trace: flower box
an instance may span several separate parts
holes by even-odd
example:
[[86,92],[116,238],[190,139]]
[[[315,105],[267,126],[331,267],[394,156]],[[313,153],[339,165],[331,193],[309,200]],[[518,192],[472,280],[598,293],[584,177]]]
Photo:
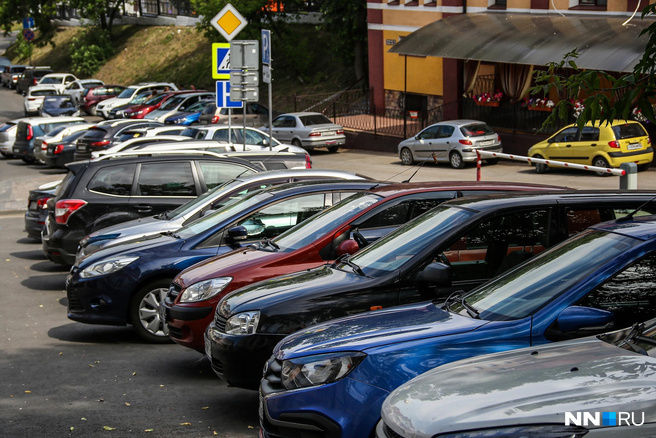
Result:
[[552,110],[552,108],[545,106],[528,106],[528,110],[531,111],[536,111],[551,112]]
[[499,107],[500,102],[496,101],[485,101],[487,102],[479,101],[475,101],[475,104],[479,106],[486,106],[495,107]]

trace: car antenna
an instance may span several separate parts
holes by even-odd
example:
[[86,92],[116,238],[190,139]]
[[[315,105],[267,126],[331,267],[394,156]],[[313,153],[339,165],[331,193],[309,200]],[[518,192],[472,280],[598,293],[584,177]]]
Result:
[[641,210],[648,204],[656,200],[656,196],[649,200],[640,205],[640,206],[627,215],[623,217],[616,220],[617,223],[619,223],[627,221],[632,220],[634,215]]

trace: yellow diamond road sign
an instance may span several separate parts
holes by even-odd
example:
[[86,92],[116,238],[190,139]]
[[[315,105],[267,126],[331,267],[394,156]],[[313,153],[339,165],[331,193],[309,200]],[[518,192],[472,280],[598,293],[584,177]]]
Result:
[[212,26],[218,30],[227,41],[231,41],[248,23],[246,19],[229,3],[211,20]]

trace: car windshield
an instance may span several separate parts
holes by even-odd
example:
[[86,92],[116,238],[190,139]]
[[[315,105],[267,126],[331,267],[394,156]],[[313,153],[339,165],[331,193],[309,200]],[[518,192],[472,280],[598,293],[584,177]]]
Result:
[[187,98],[184,96],[178,96],[170,99],[165,102],[160,108],[162,110],[171,110],[176,108]]
[[599,335],[598,338],[603,341],[624,349],[646,355],[652,357],[656,357],[656,319],[652,319],[643,323],[639,323],[635,324],[631,327],[622,330]]
[[[617,234],[593,230],[588,230],[547,251],[542,253],[518,268],[481,286],[466,296],[466,303],[477,310],[481,319],[502,321],[519,319],[528,317],[603,266],[631,248],[641,244],[641,240]],[[467,311],[460,303],[450,306],[451,311],[465,315]]]
[[[357,214],[376,202],[382,198],[380,196],[362,192],[364,193],[358,193],[344,200],[332,207],[302,222],[274,239],[282,252],[290,252],[303,247],[326,235],[331,230],[340,224],[348,221]],[[270,249],[269,246],[263,249]]]
[[40,82],[40,84],[62,84],[63,82],[63,77],[43,77]]
[[140,93],[133,97],[128,104],[129,105],[133,105],[142,104],[152,95],[148,92],[143,92],[145,93]]
[[315,115],[310,115],[300,116],[299,118],[304,126],[307,126],[323,124],[332,124],[332,122],[325,116],[321,114],[317,114]]
[[190,238],[208,230],[217,225],[256,205],[273,196],[269,193],[254,192],[254,193],[234,203],[222,207],[216,211],[208,215],[204,216],[177,230],[176,233],[180,238],[185,239]]
[[496,133],[488,125],[479,123],[477,124],[472,124],[460,127],[460,129],[463,135],[467,137],[473,137],[489,135]]
[[[355,254],[350,261],[359,266],[367,276],[375,277],[385,275],[398,269],[416,255],[439,239],[442,234],[449,232],[454,225],[465,221],[475,213],[469,210],[456,206],[438,206],[404,225]],[[338,268],[348,270],[348,265],[338,265]]]
[[127,87],[129,88],[124,89],[117,97],[122,99],[131,98],[136,91],[136,89]]
[[[194,199],[182,205],[177,208],[166,213],[166,218],[168,219],[175,220],[183,218],[187,215],[194,212],[198,206],[202,206],[206,204],[211,200],[214,200],[223,196],[223,194],[228,193],[237,187],[242,186],[244,182],[237,180],[229,181],[208,191]],[[236,202],[244,197],[237,193],[227,199],[224,199],[220,207]]]

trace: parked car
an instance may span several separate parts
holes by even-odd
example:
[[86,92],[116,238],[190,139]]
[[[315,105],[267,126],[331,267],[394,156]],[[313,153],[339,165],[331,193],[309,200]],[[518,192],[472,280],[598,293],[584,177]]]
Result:
[[145,115],[144,118],[158,121],[162,123],[170,116],[180,111],[186,111],[186,109],[202,100],[212,99],[216,98],[215,93],[209,92],[187,92],[183,94],[176,95],[164,102],[159,108],[152,111]]
[[87,128],[76,131],[74,130],[68,132],[66,136],[56,141],[48,141],[45,146],[46,148],[43,160],[49,167],[60,168],[66,168],[66,164],[74,161],[74,154],[76,147],[76,143],[79,138],[85,134]]
[[277,186],[255,192],[241,199],[172,232],[108,247],[75,262],[67,281],[68,317],[74,321],[97,324],[122,325],[129,323],[142,339],[152,342],[170,342],[166,328],[160,319],[159,304],[166,294],[172,278],[183,269],[208,258],[266,238],[272,238],[336,202],[375,183],[369,181],[316,181]]
[[79,241],[91,232],[112,225],[141,217],[155,215],[179,206],[201,194],[241,174],[248,174],[260,171],[258,166],[243,160],[218,157],[207,154],[163,154],[155,156],[105,157],[97,160],[72,162],[67,166],[69,171],[55,197],[48,202],[49,215],[42,238],[44,255],[55,263],[70,265],[74,263]]
[[25,117],[38,116],[40,115],[40,110],[45,96],[56,96],[58,93],[57,89],[51,85],[35,85],[37,86],[30,87],[24,99],[24,111]]
[[[638,170],[643,171],[649,168],[653,159],[653,149],[649,136],[643,126],[638,121],[627,121],[615,120],[609,124],[603,123],[599,125],[589,122],[580,130],[576,124],[567,126],[549,138],[534,145],[528,151],[529,157],[551,160],[555,160],[607,168],[612,167],[619,167],[621,163],[628,163],[632,162],[638,164]],[[542,163],[535,163],[536,173],[545,173],[550,166]]]
[[201,114],[206,107],[212,105],[214,101],[210,100],[202,100],[189,107],[184,111],[179,111],[179,112],[168,117],[164,121],[165,124],[172,124],[182,126],[188,126],[199,123],[199,119]]
[[[322,430],[333,430],[342,436],[369,436],[378,422],[382,403],[390,392],[415,377],[440,365],[475,356],[575,338],[627,327],[656,316],[653,286],[656,263],[656,219],[652,216],[635,217],[633,212],[623,218],[606,224],[598,224],[468,293],[457,293],[444,300],[436,300],[360,314],[306,328],[283,340],[275,349],[273,358],[268,362],[261,390],[263,407],[261,411],[264,436],[289,435],[310,422]],[[448,277],[448,265],[432,265]],[[383,263],[388,267],[395,263],[391,259]]]
[[147,145],[166,143],[167,144],[178,141],[185,141],[189,138],[178,135],[173,135],[161,134],[163,135],[151,136],[138,136],[130,138],[115,145],[106,150],[97,152],[92,152],[92,159],[96,159],[108,155],[114,155],[121,152],[129,152]]
[[25,65],[14,65],[6,65],[0,75],[0,79],[3,86],[11,89],[15,88],[18,80],[26,67]]
[[174,93],[159,93],[154,95],[150,92],[147,91],[142,94],[138,94],[127,104],[114,107],[109,114],[110,118],[120,118],[143,119],[145,115],[155,110],[160,107],[162,103],[174,96]]
[[285,169],[268,171],[238,176],[225,183],[210,190],[176,209],[153,216],[143,217],[98,230],[83,238],[80,242],[76,260],[80,259],[108,246],[159,234],[163,232],[173,231],[198,219],[228,204],[235,202],[254,191],[287,183],[320,180],[364,180],[369,178],[359,175],[346,172],[330,170],[300,169]]
[[[297,113],[289,113],[283,114],[275,118],[272,122],[272,134],[280,141],[308,149],[314,149],[320,147],[325,147],[331,152],[336,152],[340,146],[345,146],[345,137],[343,127],[332,122],[321,113],[303,112]],[[261,130],[268,133],[268,125],[261,128]]]
[[[631,436],[653,436],[656,432],[656,375],[652,372],[656,365],[656,319],[636,324],[629,328],[596,336],[481,356],[453,362],[422,374],[393,391],[383,403],[380,420],[376,429],[376,438],[454,436],[502,436],[514,433],[523,436],[626,436],[628,429]],[[632,414],[612,421],[602,416],[602,412],[624,412]],[[592,421],[585,421],[588,412]]]
[[109,117],[109,111],[116,106],[122,105],[127,103],[136,95],[145,91],[149,91],[152,93],[167,91],[175,91],[179,89],[172,83],[166,82],[148,82],[146,83],[141,83],[127,87],[118,96],[99,102],[96,106],[96,114],[101,116],[106,119]]
[[54,194],[62,180],[52,182],[41,185],[37,188],[29,191],[28,200],[27,211],[24,216],[25,230],[29,238],[41,241],[41,233],[45,224],[45,220],[47,216],[47,202]]
[[[651,200],[652,192],[633,193],[617,192],[582,192],[543,194],[517,194],[493,195],[483,198],[464,198],[446,202],[396,230],[350,257],[329,265],[246,286],[224,297],[218,305],[214,321],[207,329],[205,341],[214,371],[231,385],[249,388],[257,388],[262,367],[278,342],[287,335],[306,326],[331,319],[361,312],[431,299],[443,299],[456,291],[467,291],[495,277],[592,224],[616,217]],[[244,326],[244,330],[235,327],[234,323],[245,319],[260,322]]]
[[[209,105],[204,109],[199,118],[199,124],[227,124],[231,123],[234,126],[243,126],[244,120],[243,108],[224,108],[226,107],[217,108],[216,105]],[[268,123],[269,117],[269,109],[255,102],[245,102],[246,110],[246,126],[256,127]]]
[[91,159],[92,153],[106,150],[115,144],[124,132],[131,129],[163,126],[162,124],[153,121],[133,120],[117,120],[107,123],[99,124],[89,129],[87,133],[78,139],[74,159],[77,160]]
[[66,125],[61,125],[49,131],[49,132],[39,136],[34,139],[34,156],[37,162],[42,163],[46,162],[46,158],[48,146],[51,143],[61,142],[63,138],[72,134],[80,132],[78,136],[81,135],[93,125],[89,123],[76,123],[78,124]]
[[212,140],[225,142],[233,144],[238,148],[245,143],[247,146],[258,146],[264,150],[272,149],[273,150],[286,150],[296,153],[307,154],[306,150],[300,147],[288,144],[283,144],[273,137],[270,145],[270,135],[255,128],[245,127],[245,134],[246,138],[244,139],[244,127],[234,127],[231,129],[226,125],[200,125],[185,129],[180,135],[186,136],[198,140]]
[[55,95],[51,96],[45,96],[39,110],[40,117],[50,117],[73,116],[79,116],[80,112],[71,97],[66,95]]
[[29,87],[37,85],[40,79],[47,74],[53,73],[52,68],[45,66],[27,66],[18,80],[16,84],[16,92],[20,94],[26,95],[28,91]]
[[3,157],[8,158],[12,158],[14,157],[12,149],[15,141],[16,131],[18,120],[12,120],[6,122],[0,126],[0,153]]
[[76,79],[68,84],[61,92],[61,94],[72,96],[71,97],[76,107],[80,106],[83,100],[86,93],[91,89],[104,85],[104,81],[97,79]]
[[148,137],[171,136],[182,137],[181,133],[185,130],[184,126],[156,126],[158,127],[135,128],[124,131],[118,139],[121,143],[131,139],[138,138]]
[[84,94],[83,99],[80,103],[81,109],[90,115],[96,115],[96,107],[99,102],[118,96],[126,87],[114,84],[110,85],[107,85],[91,88]]
[[19,120],[16,130],[16,137],[12,149],[13,155],[17,156],[27,163],[33,163],[37,160],[34,155],[35,138],[43,135],[60,126],[83,123],[87,123],[82,117],[60,117],[56,118],[46,117],[33,117]]
[[62,94],[68,85],[77,79],[75,76],[69,73],[50,73],[41,77],[41,78],[38,82],[39,85],[52,85],[57,89],[59,94]]
[[[434,124],[424,129],[416,135],[399,143],[398,152],[403,164],[410,165],[418,161],[450,162],[451,167],[459,169],[465,167],[465,163],[477,161],[477,150],[502,153],[502,146],[500,136],[484,122],[475,120],[452,120]],[[498,158],[486,159],[488,164],[497,164]]]
[[436,182],[432,183],[404,183],[378,186],[370,190],[352,196],[270,241],[264,240],[258,245],[212,258],[191,267],[176,276],[166,297],[161,304],[163,318],[168,325],[170,337],[178,344],[204,352],[204,332],[213,319],[215,308],[221,298],[232,291],[259,281],[308,269],[316,268],[345,254],[351,254],[444,201],[467,195],[500,193],[507,191],[555,189],[557,187],[507,183],[454,182]]

